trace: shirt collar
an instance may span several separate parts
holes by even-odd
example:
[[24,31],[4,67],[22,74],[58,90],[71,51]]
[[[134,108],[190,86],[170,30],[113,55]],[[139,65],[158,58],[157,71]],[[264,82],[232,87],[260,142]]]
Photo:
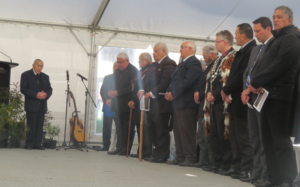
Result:
[[241,50],[243,48],[253,40],[253,39],[249,41],[240,48]]
[[34,70],[33,68],[33,70],[34,74],[37,75],[37,74]]
[[192,56],[193,56],[195,55],[191,55],[187,57],[182,61],[184,62],[185,61]]
[[270,37],[270,38],[266,40],[263,44],[266,45],[267,43],[273,36]]
[[164,56],[158,63],[159,65],[164,59],[164,58],[168,56],[169,55]]

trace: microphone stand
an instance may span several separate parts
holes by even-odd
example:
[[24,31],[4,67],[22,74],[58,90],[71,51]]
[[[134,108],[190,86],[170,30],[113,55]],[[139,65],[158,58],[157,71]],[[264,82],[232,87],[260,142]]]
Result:
[[[65,119],[64,137],[64,140],[61,146],[58,146],[56,149],[57,151],[61,149],[61,148],[65,150],[72,149],[76,149],[80,150],[80,149],[73,147],[70,146],[70,142],[69,145],[67,145],[66,140],[66,133],[67,121],[68,107],[68,103],[70,108],[70,97],[69,93],[70,89],[69,80],[68,71],[67,74],[67,87],[66,94],[67,92],[66,99],[66,104]],[[81,151],[83,151],[82,149]]]
[[83,142],[81,144],[81,148],[86,148],[86,152],[88,152],[88,149],[90,149],[94,150],[99,151],[98,149],[87,146],[85,139],[86,126],[87,126],[86,122],[87,114],[87,94],[89,95],[92,100],[92,101],[96,109],[97,107],[87,87],[84,82],[84,80],[81,76],[81,81],[82,81],[86,90],[85,93],[85,110],[84,125],[84,133],[83,131],[84,135]]

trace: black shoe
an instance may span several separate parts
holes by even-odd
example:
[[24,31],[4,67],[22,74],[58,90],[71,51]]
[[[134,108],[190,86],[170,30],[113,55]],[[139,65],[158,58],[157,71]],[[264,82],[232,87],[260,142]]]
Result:
[[154,158],[152,157],[147,157],[143,158],[145,161],[150,161]]
[[250,182],[250,183],[254,182],[258,180],[258,178],[252,177],[248,178],[241,178],[239,179],[243,182]]
[[166,161],[166,164],[173,165],[179,165],[180,162],[178,160],[174,159],[171,161]]
[[[211,172],[215,173],[219,173],[220,168],[216,166],[214,166],[211,168]],[[226,170],[225,169],[225,171],[226,171]]]
[[256,186],[254,187],[276,187],[276,185],[272,184],[268,181],[263,181],[265,182],[257,183],[252,183]]
[[232,169],[228,169],[230,170],[225,170],[224,172],[224,170],[219,172],[219,174],[227,176],[231,176],[231,175],[239,173],[238,170]]
[[120,150],[116,150],[114,151],[108,151],[107,154],[111,155],[115,155],[121,152]]
[[131,154],[130,157],[137,158],[140,156],[137,154]]
[[209,166],[204,166],[201,168],[205,171],[211,171],[212,169],[212,167],[208,165]]
[[189,166],[193,164],[195,164],[195,162],[188,160],[184,160],[183,162],[179,163],[179,166]]
[[150,160],[150,162],[155,163],[164,163],[168,160],[167,159],[153,158]]
[[110,148],[103,147],[101,148],[99,148],[98,151],[108,151],[109,149]]
[[33,149],[41,150],[45,150],[46,149],[42,146],[37,146],[39,147],[33,147]]
[[278,187],[295,187],[295,185],[291,183],[282,183],[281,185],[275,186]]
[[248,172],[242,171],[242,172],[231,175],[232,178],[235,179],[248,179],[249,177],[248,173],[250,172]]
[[207,164],[195,163],[197,164],[192,164],[189,166],[194,167],[201,168],[205,166],[207,166]]
[[30,150],[32,149],[32,146],[26,146],[23,148]]

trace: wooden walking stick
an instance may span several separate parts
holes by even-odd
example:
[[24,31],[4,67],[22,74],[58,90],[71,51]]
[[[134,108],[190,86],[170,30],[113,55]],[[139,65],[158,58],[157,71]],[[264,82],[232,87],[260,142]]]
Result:
[[128,133],[128,137],[127,148],[126,157],[128,157],[129,151],[130,140],[130,136],[131,132],[130,133],[131,126],[132,112],[132,108],[130,108],[130,115],[129,122]]
[[141,110],[140,125],[140,135],[139,150],[139,161],[142,161],[142,151],[143,137],[143,115],[144,111],[142,110]]

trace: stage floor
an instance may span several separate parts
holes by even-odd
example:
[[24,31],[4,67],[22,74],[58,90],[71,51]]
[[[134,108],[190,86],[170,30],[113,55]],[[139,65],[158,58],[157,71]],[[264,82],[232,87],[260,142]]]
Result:
[[90,152],[82,152],[75,150],[62,150],[58,151],[49,149],[44,151],[36,150],[14,149],[0,149],[0,187],[92,187],[107,187],[154,187],[158,186],[169,187],[181,187],[185,186],[192,187],[206,187],[210,186],[217,187],[249,187],[253,185],[235,180],[230,177],[221,176],[221,175],[203,171],[202,169],[188,167],[172,166],[165,164],[155,164],[144,161],[140,162],[135,158],[115,155],[111,156],[104,152],[88,151]]

